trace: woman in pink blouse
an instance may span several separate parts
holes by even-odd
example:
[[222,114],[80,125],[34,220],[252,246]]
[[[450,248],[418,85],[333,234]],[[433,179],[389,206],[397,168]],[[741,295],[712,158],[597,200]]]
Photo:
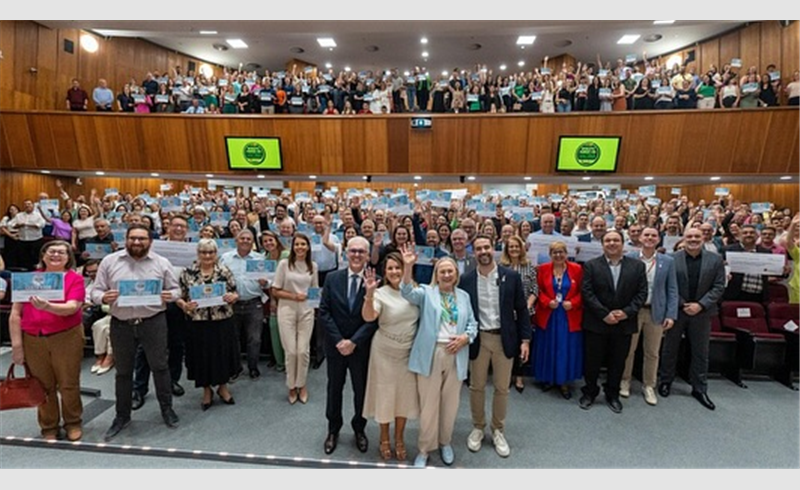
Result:
[[81,440],[82,434],[82,406],[79,383],[84,343],[81,308],[85,298],[84,278],[72,270],[76,263],[69,244],[62,240],[54,240],[42,246],[40,254],[40,265],[37,272],[64,273],[64,301],[47,300],[32,295],[27,303],[14,303],[10,318],[13,363],[20,365],[27,363],[32,374],[42,382],[47,395],[47,401],[38,408],[38,420],[43,438],[47,440],[55,440],[60,433],[62,419],[67,439],[71,441]]

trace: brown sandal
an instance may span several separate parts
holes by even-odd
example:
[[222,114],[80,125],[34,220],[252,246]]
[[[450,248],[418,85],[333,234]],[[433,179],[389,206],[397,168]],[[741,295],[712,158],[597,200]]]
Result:
[[396,452],[396,457],[398,461],[403,461],[407,460],[407,454],[405,446],[403,442],[396,442],[395,450]]
[[380,441],[380,452],[381,458],[385,461],[389,461],[392,457],[392,453],[390,443],[390,441]]

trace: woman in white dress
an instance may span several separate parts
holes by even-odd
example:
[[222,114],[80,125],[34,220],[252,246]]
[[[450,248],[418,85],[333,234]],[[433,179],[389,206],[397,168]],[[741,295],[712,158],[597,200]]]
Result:
[[385,271],[384,286],[379,288],[374,269],[369,269],[365,274],[366,295],[361,314],[366,322],[378,320],[378,330],[372,342],[363,417],[373,417],[380,426],[380,454],[383,460],[391,459],[390,422],[395,421],[395,455],[400,462],[407,458],[403,435],[407,419],[419,417],[416,375],[408,369],[410,353],[419,320],[419,307],[409,303],[400,293],[400,285],[404,271],[404,264],[399,252],[387,254]]

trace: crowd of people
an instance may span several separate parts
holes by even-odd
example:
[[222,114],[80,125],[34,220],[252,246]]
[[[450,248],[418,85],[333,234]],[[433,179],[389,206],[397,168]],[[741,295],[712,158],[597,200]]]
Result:
[[[800,303],[800,215],[771,203],[749,203],[728,195],[695,202],[679,195],[667,201],[611,190],[540,196],[487,193],[475,196],[419,190],[413,198],[402,192],[379,193],[354,189],[297,193],[187,187],[171,195],[106,192],[72,197],[62,190],[55,203],[45,194],[10,207],[0,224],[5,272],[36,271],[63,275],[63,300],[49,300],[35,295],[13,304],[10,320],[13,362],[28,365],[50,396],[37,412],[43,438],[82,439],[82,410],[79,392],[84,333],[92,338],[97,358],[91,372],[100,375],[115,369],[116,418],[104,437],[110,441],[131,423],[132,411],[143,407],[152,371],[160,411],[168,428],[180,425],[171,397],[183,395],[182,370],[201,392],[199,408],[206,411],[216,402],[235,404],[231,384],[243,375],[260,378],[260,356],[266,353],[269,367],[285,373],[288,404],[309,402],[308,371],[327,362],[325,455],[334,453],[344,421],[342,393],[349,374],[354,396],[351,424],[359,451],[369,451],[365,428],[369,417],[380,425],[379,455],[383,460],[409,458],[404,435],[408,420],[419,419],[416,466],[425,466],[435,450],[447,466],[455,461],[453,434],[463,381],[468,380],[472,429],[465,444],[470,451],[480,451],[489,425],[490,441],[501,458],[512,453],[505,431],[510,388],[525,390],[525,376],[569,401],[582,377],[578,406],[588,411],[600,396],[600,367],[606,364],[605,403],[614,414],[623,411],[621,399],[631,396],[634,355],[641,334],[644,354],[641,394],[650,406],[671,395],[680,341],[684,333],[691,341],[690,393],[708,410],[716,408],[707,392],[708,349],[711,320],[721,300],[767,301],[771,283],[787,283],[790,303]],[[728,252],[774,253],[786,258],[782,275],[768,276],[725,271]],[[490,369],[493,387],[491,420],[485,420],[486,390]],[[0,280],[0,300],[8,287]]]
[[151,71],[140,82],[133,78],[116,92],[107,86],[107,80],[100,79],[90,96],[74,78],[66,97],[66,109],[76,111],[87,111],[91,99],[96,111],[145,113],[304,114],[347,115],[413,112],[452,113],[564,113],[574,111],[602,111],[775,107],[785,98],[789,106],[797,106],[800,101],[800,71],[784,75],[772,63],[761,73],[755,65],[748,68],[726,64],[720,68],[711,64],[704,73],[697,70],[696,64],[665,66],[643,54],[643,61],[617,59],[615,64],[598,59],[594,62],[563,63],[560,67],[547,68],[548,57],[541,68],[515,73],[497,72],[483,65],[436,74],[419,67],[401,72],[396,68],[383,72],[318,70],[310,68],[263,72],[225,69],[220,76],[183,71],[180,65],[167,72]]

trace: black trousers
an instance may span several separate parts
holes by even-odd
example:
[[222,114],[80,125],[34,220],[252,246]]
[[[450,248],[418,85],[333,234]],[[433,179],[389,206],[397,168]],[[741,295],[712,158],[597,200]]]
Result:
[[134,364],[137,347],[141,347],[149,365],[152,369],[158,400],[162,410],[172,406],[171,382],[167,359],[167,330],[166,317],[165,313],[160,313],[137,324],[122,321],[112,317],[110,330],[111,340],[114,347],[114,354],[116,370],[115,388],[117,417],[130,418],[131,414]]
[[675,376],[681,338],[685,333],[690,347],[690,380],[694,391],[707,393],[707,382],[709,347],[711,326],[711,316],[706,312],[693,316],[689,316],[680,311],[674,327],[666,332],[660,360],[659,375],[660,383],[673,383]]
[[605,362],[608,368],[605,392],[607,398],[614,399],[619,397],[620,384],[624,370],[625,362],[629,351],[632,335],[602,334],[584,330],[584,374],[585,384],[582,389],[583,393],[594,399],[599,393],[599,387],[597,383],[601,368]]
[[[315,362],[320,363],[325,360],[325,331],[319,319],[319,309],[315,310],[314,324],[311,341],[311,357]],[[320,288],[324,287],[324,284],[327,277],[331,272],[334,272],[338,269],[334,269],[327,271],[318,271],[318,283]]]
[[[168,370],[171,382],[178,382],[181,378],[185,347],[185,340],[187,333],[187,325],[189,321],[182,310],[174,303],[168,303],[166,313],[166,326],[168,353]],[[141,346],[136,353],[134,371],[133,389],[143,396],[147,394],[149,387],[149,378],[152,369],[155,382],[155,370],[151,366],[149,357]]]
[[364,431],[367,420],[362,416],[366,387],[369,358],[369,346],[364,347],[358,346],[350,356],[342,356],[333,344],[326,341],[325,345],[327,360],[327,371],[328,377],[327,392],[326,415],[328,421],[329,433],[338,434],[343,424],[342,408],[344,387],[348,370],[350,374],[352,388],[354,395],[354,414],[350,424],[356,433]]

